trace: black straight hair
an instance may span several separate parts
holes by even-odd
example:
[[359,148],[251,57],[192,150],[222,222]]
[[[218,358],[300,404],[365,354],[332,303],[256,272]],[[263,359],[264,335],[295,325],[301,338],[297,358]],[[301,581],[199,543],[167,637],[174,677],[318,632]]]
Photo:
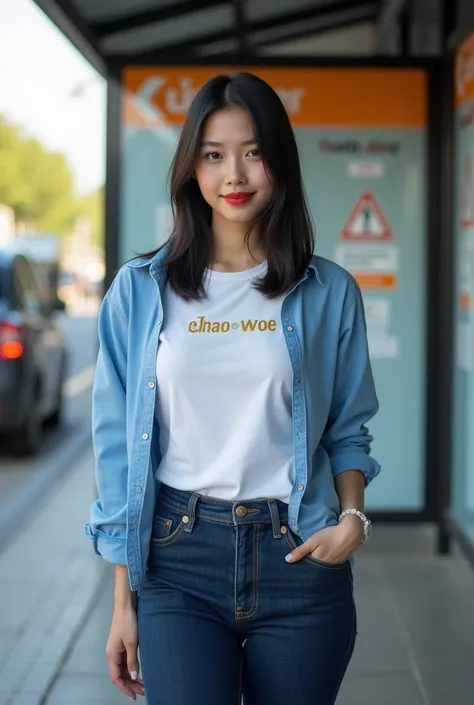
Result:
[[[200,149],[205,121],[216,111],[237,105],[247,110],[252,120],[262,160],[273,182],[274,190],[269,202],[256,220],[268,262],[267,273],[253,286],[270,299],[285,293],[304,273],[310,262],[314,249],[314,233],[305,195],[296,140],[288,115],[280,98],[270,85],[254,74],[243,72],[234,75],[217,75],[206,82],[193,99],[181,132],[169,175],[169,185],[174,222],[169,241],[170,249],[164,263],[167,267],[169,284],[177,295],[188,301],[205,299],[204,275],[213,258],[211,222],[212,210],[201,194],[194,172]],[[146,255],[156,255],[160,248]],[[252,227],[247,234],[247,243]]]

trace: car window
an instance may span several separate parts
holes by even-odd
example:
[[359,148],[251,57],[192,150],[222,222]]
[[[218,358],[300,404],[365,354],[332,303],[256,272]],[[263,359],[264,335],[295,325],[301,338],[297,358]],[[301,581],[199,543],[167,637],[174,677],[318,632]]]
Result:
[[40,291],[30,266],[28,262],[23,257],[19,257],[15,260],[14,269],[15,277],[18,283],[23,298],[25,303],[26,310],[36,314],[41,313],[42,307]]
[[20,312],[24,311],[27,308],[26,301],[20,281],[15,271],[14,271],[12,276],[11,297],[11,305],[13,310]]
[[6,283],[6,272],[5,268],[0,266],[0,299],[6,298],[6,292],[7,288]]

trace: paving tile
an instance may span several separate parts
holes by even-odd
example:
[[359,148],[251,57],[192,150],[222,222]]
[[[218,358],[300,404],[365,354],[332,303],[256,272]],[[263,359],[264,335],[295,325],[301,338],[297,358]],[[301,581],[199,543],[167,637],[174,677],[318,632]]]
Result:
[[423,684],[428,696],[429,705],[448,705],[452,703],[472,703],[474,690],[473,655],[474,651],[471,645],[471,652],[465,654],[462,661],[448,659],[437,663],[433,661],[430,665],[421,667],[421,676]]
[[[0,632],[2,636],[0,670],[1,703],[14,705],[25,696],[32,705],[40,702],[49,686],[54,680],[78,628],[88,616],[91,604],[104,576],[104,561],[96,560],[83,530],[83,525],[93,493],[89,480],[92,475],[92,460],[88,456],[50,498],[48,504],[37,514],[28,531],[22,533],[2,554],[0,565],[0,583],[2,587],[2,599],[0,605]],[[57,523],[69,526],[66,532],[57,532]],[[51,521],[53,515],[57,521]]]
[[354,652],[349,669],[351,673],[364,674],[375,674],[379,672],[398,671],[408,670],[410,665],[406,648],[406,638],[400,624],[393,620],[394,610],[393,596],[387,591],[379,561],[362,559],[354,570],[354,588],[358,626],[358,634]]
[[[47,705],[123,705],[129,701],[110,681],[107,677],[88,676],[84,677],[67,676],[60,679],[54,687],[47,701]],[[136,702],[144,704],[144,699],[140,698]]]
[[402,573],[394,566],[385,566],[384,573],[388,587],[394,598],[398,620],[403,624],[412,645],[416,659],[421,664],[440,663],[445,659],[464,661],[466,653],[474,653],[474,569],[467,570],[461,563],[451,560],[436,562],[425,560],[419,560],[416,565],[412,565]]
[[64,666],[62,673],[69,676],[81,674],[102,675],[107,672],[107,664],[105,654],[105,649],[111,622],[113,607],[113,573],[109,570],[110,574],[108,584],[106,584],[103,593],[92,612],[69,656]]
[[381,674],[371,676],[346,676],[335,705],[427,705],[422,696],[412,673],[408,672]]

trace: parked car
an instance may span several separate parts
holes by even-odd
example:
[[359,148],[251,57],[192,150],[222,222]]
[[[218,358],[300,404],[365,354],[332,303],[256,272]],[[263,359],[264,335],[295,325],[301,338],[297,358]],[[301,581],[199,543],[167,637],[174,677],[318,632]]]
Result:
[[55,320],[54,312],[65,308],[65,304],[57,299],[53,304],[44,296],[36,278],[34,261],[12,248],[0,248],[0,436],[12,443],[20,454],[34,454],[41,445],[43,424],[59,425],[63,408],[63,388],[66,377],[68,356],[65,339]]

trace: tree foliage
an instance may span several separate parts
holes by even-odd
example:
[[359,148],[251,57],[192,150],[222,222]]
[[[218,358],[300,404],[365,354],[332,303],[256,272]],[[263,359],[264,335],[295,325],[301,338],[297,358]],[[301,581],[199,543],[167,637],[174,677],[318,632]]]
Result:
[[73,179],[66,157],[62,154],[47,150],[38,140],[24,134],[20,128],[11,122],[4,116],[0,115],[0,202],[13,208],[17,221],[24,221],[32,225],[36,230],[54,232],[58,234],[69,234],[73,229],[76,218],[83,213],[84,201],[75,197]]

